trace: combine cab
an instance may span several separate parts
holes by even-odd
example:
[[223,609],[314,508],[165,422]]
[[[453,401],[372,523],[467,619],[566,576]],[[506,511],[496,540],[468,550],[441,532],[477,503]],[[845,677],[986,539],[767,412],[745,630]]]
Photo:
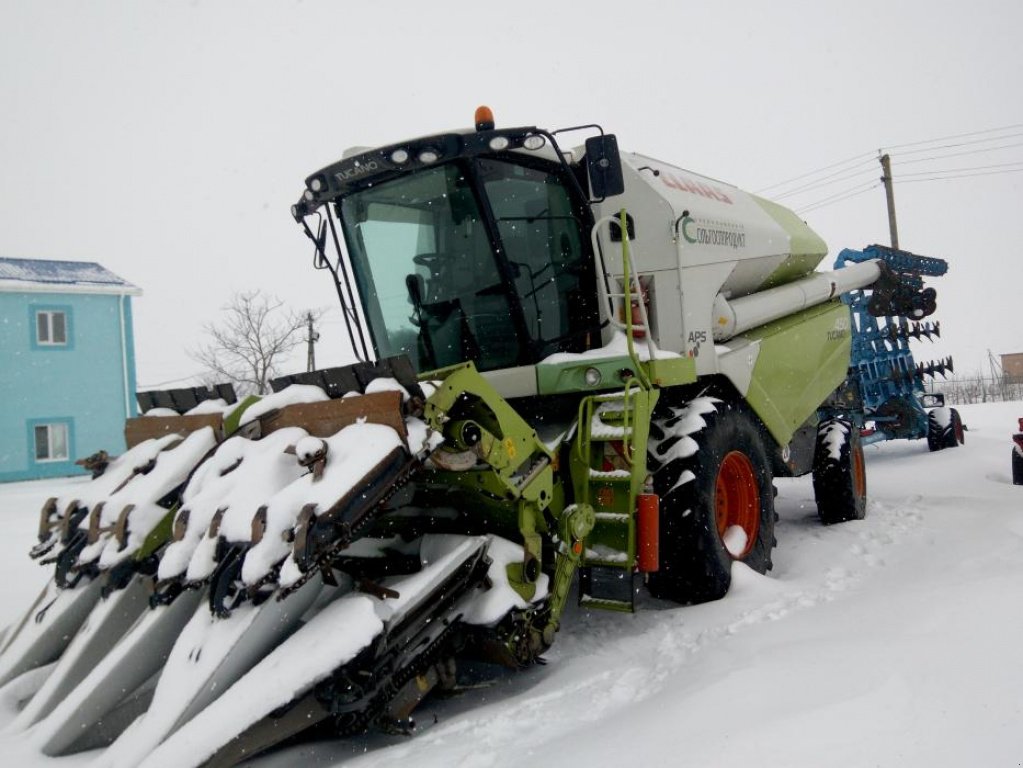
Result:
[[[227,766],[305,732],[345,735],[371,727],[406,732],[412,711],[429,690],[454,686],[464,658],[519,668],[536,662],[555,640],[574,584],[589,608],[630,612],[639,588],[682,604],[715,599],[727,593],[736,560],[764,574],[772,565],[775,519],[773,477],[813,473],[820,517],[827,523],[864,517],[867,487],[854,406],[842,399],[850,363],[851,317],[839,295],[885,282],[898,297],[885,313],[918,315],[930,300],[912,263],[892,278],[881,255],[818,274],[825,244],[790,211],[727,185],[640,155],[620,155],[613,136],[600,133],[573,150],[560,148],[555,133],[533,127],[499,129],[482,109],[473,128],[351,153],[310,177],[293,215],[315,246],[315,264],[333,275],[353,346],[366,363],[277,379],[272,396],[224,409],[207,425],[194,414],[145,418],[139,442],[94,480],[87,499],[55,499],[45,507],[36,554],[56,565],[55,580],[0,655],[5,680],[60,658],[49,678],[17,718],[45,754],[57,755],[105,745],[104,766]],[[51,626],[58,629],[25,628],[41,610]],[[75,636],[63,654],[56,637]]]

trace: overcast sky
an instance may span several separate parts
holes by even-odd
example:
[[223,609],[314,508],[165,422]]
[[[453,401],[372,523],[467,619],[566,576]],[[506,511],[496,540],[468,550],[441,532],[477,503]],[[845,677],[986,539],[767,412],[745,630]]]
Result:
[[[134,304],[139,382],[151,388],[201,372],[186,354],[234,291],[258,288],[274,293],[296,308],[329,307],[317,353],[320,365],[347,361],[343,327],[328,274],[312,270],[309,244],[288,214],[307,174],[339,158],[346,146],[378,144],[470,124],[477,104],[490,104],[500,125],[559,127],[599,121],[626,150],[637,151],[775,197],[824,177],[825,184],[779,200],[799,211],[833,251],[889,240],[876,151],[891,147],[901,247],[950,261],[950,274],[937,282],[943,341],[913,346],[918,360],[952,353],[960,370],[979,370],[992,353],[1023,351],[1021,243],[1023,239],[1023,4],[1017,0],[841,2],[523,2],[519,3],[305,0],[94,0],[0,0],[0,256],[97,261],[146,291]],[[822,168],[831,169],[778,188],[774,185]]]

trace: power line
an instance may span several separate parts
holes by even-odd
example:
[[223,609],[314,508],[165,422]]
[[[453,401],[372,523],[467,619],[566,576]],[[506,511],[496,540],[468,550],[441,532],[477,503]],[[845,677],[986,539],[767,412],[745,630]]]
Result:
[[829,186],[860,177],[869,174],[876,174],[875,170],[872,169],[868,170],[862,170],[830,180],[821,179],[820,181],[811,183],[795,189],[772,196],[774,200],[779,200],[784,199],[808,191]]
[[999,132],[1009,130],[1014,130],[1018,128],[1023,128],[1023,123],[1011,125],[958,134],[949,135],[927,140],[887,146],[886,149],[891,150],[898,149],[943,141]]
[[977,149],[953,153],[948,153],[922,158],[918,158],[902,161],[900,158],[900,165],[906,165],[931,161],[937,159],[944,159],[998,151],[1004,149],[1008,149],[1023,146],[1023,141],[1000,146]]
[[[1023,132],[1005,134],[1005,132],[1023,128],[1023,122],[999,127],[948,135],[920,141],[891,145],[885,148],[889,151],[917,147],[921,149],[910,149],[898,153],[901,162],[905,164],[968,154],[995,151],[1022,145],[1018,143],[967,151],[963,153],[946,153],[928,158],[901,161],[902,156],[995,142],[1023,136]],[[845,159],[758,189],[754,194],[759,194],[819,175],[827,171],[835,172],[813,180],[798,188],[781,192],[773,197],[780,198],[788,197],[802,191],[828,186],[828,180],[834,178],[836,183],[853,178],[856,174],[835,178],[876,160],[876,156],[873,152],[855,155]],[[959,139],[971,139],[966,141],[938,146],[924,146]],[[989,134],[1003,134],[995,137]]]
[[901,152],[900,155],[911,155],[943,149],[949,149],[986,143],[993,141],[1015,138],[1023,136],[1023,132],[998,137],[996,138],[982,139],[942,145],[927,147]]
[[818,169],[762,188],[754,193],[756,194],[806,178],[828,170],[831,170],[858,160],[863,164],[863,158],[867,157],[873,159],[873,153],[864,153],[839,162],[828,165]]
[[956,173],[966,171],[993,170],[1019,166],[1023,165],[1023,161],[1013,161],[1013,162],[982,166],[929,170],[900,174],[900,178],[926,176],[938,174]]
[[177,378],[160,382],[147,384],[137,383],[137,387],[140,389],[149,389],[162,387],[171,384],[189,381],[193,381],[201,378],[201,374],[193,374]]
[[880,181],[873,181],[864,185],[862,184],[843,191],[808,204],[798,209],[796,212],[801,215],[805,213],[843,201],[870,191],[880,186]]
[[969,173],[953,175],[936,176],[925,178],[920,178],[906,179],[900,182],[904,184],[957,179],[1000,175],[1023,172],[1023,168],[1001,170],[975,173]]

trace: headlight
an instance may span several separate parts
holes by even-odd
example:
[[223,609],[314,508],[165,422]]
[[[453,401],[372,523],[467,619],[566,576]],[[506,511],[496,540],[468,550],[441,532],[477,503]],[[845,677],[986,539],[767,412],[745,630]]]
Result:
[[419,153],[418,157],[419,161],[425,164],[431,164],[435,162],[440,158],[437,152],[433,150],[424,150]]
[[508,138],[504,136],[494,136],[489,142],[490,149],[494,151],[501,151],[507,149],[510,143]]
[[397,165],[402,165],[408,162],[409,158],[409,153],[403,149],[397,149],[392,152],[390,156],[391,162]]
[[541,135],[533,134],[526,137],[523,142],[524,149],[532,150],[538,150],[545,146],[547,140]]

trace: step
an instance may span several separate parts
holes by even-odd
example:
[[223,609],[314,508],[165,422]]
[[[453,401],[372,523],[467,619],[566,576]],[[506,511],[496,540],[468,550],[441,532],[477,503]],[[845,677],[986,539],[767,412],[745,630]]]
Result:
[[613,611],[634,612],[634,574],[630,563],[627,568],[623,563],[612,565],[588,565],[579,569],[579,604],[586,607]]

